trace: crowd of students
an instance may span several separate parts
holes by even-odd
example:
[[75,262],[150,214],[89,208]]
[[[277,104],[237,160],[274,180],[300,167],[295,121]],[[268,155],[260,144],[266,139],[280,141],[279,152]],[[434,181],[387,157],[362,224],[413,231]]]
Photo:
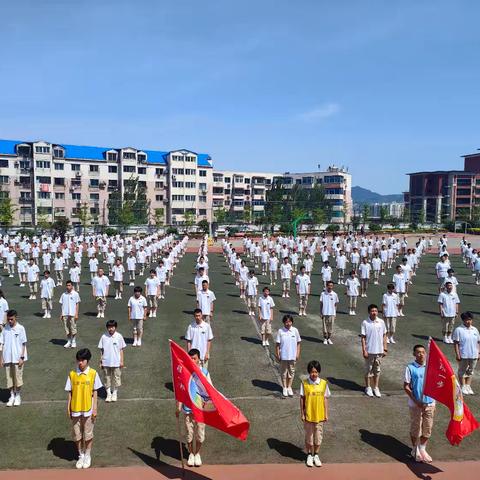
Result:
[[[365,395],[381,398],[380,383],[381,365],[390,345],[396,345],[397,318],[405,316],[405,306],[423,255],[433,250],[433,239],[419,238],[412,247],[405,238],[346,235],[308,237],[263,237],[256,241],[245,237],[242,249],[236,247],[225,238],[222,242],[223,253],[250,316],[256,322],[263,347],[269,347],[276,306],[271,293],[276,289],[286,299],[295,294],[299,316],[321,315],[323,345],[329,348],[334,345],[336,315],[343,289],[349,314],[356,317],[358,297],[368,297],[370,283],[377,285],[386,277],[385,291],[378,305],[370,303],[366,317],[360,324],[361,349],[364,363]],[[64,289],[59,298],[60,316],[66,337],[65,348],[77,348],[80,295],[92,295],[97,305],[97,318],[105,318],[112,280],[115,288],[115,300],[121,300],[125,282],[134,289],[127,302],[128,318],[132,325],[133,347],[142,347],[145,320],[156,315],[178,261],[185,254],[188,238],[177,241],[171,236],[162,237],[154,235],[142,239],[101,235],[93,237],[72,237],[62,244],[58,238],[45,237],[29,240],[17,237],[0,239],[0,263],[11,278],[18,274],[20,288],[29,287],[31,301],[39,299],[45,318],[52,318],[55,290]],[[480,336],[473,324],[473,315],[468,311],[461,313],[462,325],[454,327],[459,311],[458,281],[449,261],[447,236],[443,235],[438,242],[439,259],[435,267],[439,290],[438,303],[444,343],[454,345],[462,391],[465,395],[473,394],[471,383],[478,357]],[[90,467],[94,422],[97,412],[97,391],[103,385],[99,374],[89,366],[91,350],[83,348],[76,352],[77,368],[70,372],[64,389],[68,392],[68,410],[72,425],[72,434],[79,452],[76,468]],[[186,349],[211,383],[208,366],[213,338],[213,324],[216,296],[210,285],[208,245],[206,236],[200,243],[195,268],[194,286],[196,301],[193,319],[185,333]],[[321,466],[319,451],[323,436],[323,425],[328,419],[330,391],[327,382],[320,377],[321,363],[313,359],[307,366],[307,374],[300,384],[301,419],[305,422],[306,466]],[[435,403],[422,392],[426,353],[424,345],[415,345],[413,352],[415,359],[406,366],[404,381],[411,417],[412,456],[418,461],[432,462],[425,447],[432,431]],[[20,406],[24,365],[28,359],[26,330],[17,320],[17,314],[0,290],[0,317],[3,328],[0,334],[1,363],[5,368],[8,388],[12,392],[6,406]],[[106,402],[117,402],[124,363],[125,341],[115,320],[109,320],[98,344],[105,387],[107,391]],[[293,382],[301,350],[301,336],[292,315],[286,314],[274,336],[274,350],[279,366],[283,397],[294,397]],[[188,406],[177,403],[176,414],[183,413],[189,454],[186,464],[199,467],[202,463],[200,450],[205,440],[205,426],[196,422]],[[480,275],[476,269],[478,254],[462,239],[462,257],[478,283]],[[321,278],[319,308],[309,305],[315,261]],[[82,262],[88,257],[91,287],[81,287]],[[264,276],[269,285],[259,291],[258,275]],[[143,285],[138,285],[137,276],[148,273]],[[40,263],[44,275],[40,281]],[[53,263],[54,278],[49,273]]]

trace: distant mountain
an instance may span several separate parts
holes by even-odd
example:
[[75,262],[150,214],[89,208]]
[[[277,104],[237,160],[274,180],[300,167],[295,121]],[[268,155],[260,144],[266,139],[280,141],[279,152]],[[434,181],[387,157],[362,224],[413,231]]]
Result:
[[352,197],[353,203],[360,204],[386,203],[395,202],[403,202],[403,194],[398,194],[382,195],[367,189],[363,188],[359,186],[354,186],[351,190]]

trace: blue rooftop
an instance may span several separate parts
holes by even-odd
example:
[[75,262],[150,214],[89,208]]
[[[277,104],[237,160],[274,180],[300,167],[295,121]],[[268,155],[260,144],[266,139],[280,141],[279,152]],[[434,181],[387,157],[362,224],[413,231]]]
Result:
[[[65,158],[72,159],[78,159],[102,161],[106,161],[106,151],[119,149],[112,147],[105,147],[83,146],[64,144],[57,144],[65,148]],[[169,152],[167,151],[143,150],[147,155],[147,163],[158,165],[166,165]],[[16,155],[16,145],[23,143],[32,143],[18,140],[8,140],[0,139],[0,154]],[[197,154],[198,162],[198,166],[205,167],[212,167],[212,162],[211,157],[207,154]]]

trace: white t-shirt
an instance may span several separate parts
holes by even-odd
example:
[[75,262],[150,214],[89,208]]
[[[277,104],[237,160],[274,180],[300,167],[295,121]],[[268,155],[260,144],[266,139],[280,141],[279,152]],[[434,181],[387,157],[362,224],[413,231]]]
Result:
[[54,280],[50,277],[42,279],[42,280],[40,284],[41,294],[41,298],[50,299],[53,297],[53,292],[56,285],[55,284]]
[[202,315],[210,315],[212,310],[213,303],[216,299],[214,292],[208,289],[207,291],[199,290],[197,294],[197,299],[199,307],[202,311]]
[[61,256],[59,257],[55,256],[54,261],[54,270],[58,271],[63,270],[65,263],[65,261],[63,257]]
[[372,260],[372,267],[374,271],[380,271],[381,269],[382,260],[380,258],[376,257],[375,256]]
[[339,302],[339,296],[334,292],[321,291],[320,300],[322,307],[321,315],[336,315],[336,306]]
[[291,278],[292,266],[291,264],[287,263],[282,263],[280,266],[281,278],[284,279],[289,279]]
[[458,342],[459,344],[460,355],[462,359],[477,359],[479,356],[479,351],[480,335],[478,329],[472,325],[470,328],[465,327],[465,325],[461,325],[454,329],[452,338],[454,342]]
[[272,317],[272,310],[275,306],[275,304],[272,297],[269,295],[266,297],[263,295],[259,297],[258,301],[258,305],[260,309],[262,319],[265,320],[270,320]]
[[114,281],[123,281],[123,277],[125,272],[125,269],[123,265],[114,265],[112,268],[113,275],[114,279]]
[[97,275],[93,278],[92,283],[93,289],[95,293],[95,296],[106,296],[107,291],[107,287],[110,286],[110,282],[109,278],[105,275],[102,275],[101,277]]
[[456,305],[460,303],[459,297],[456,293],[452,293],[442,292],[439,296],[437,301],[441,306],[442,316],[447,317],[452,317],[456,316]]
[[73,289],[71,293],[64,292],[61,296],[59,302],[62,306],[61,308],[62,312],[62,316],[75,316],[76,312],[76,305],[81,301],[78,293]]
[[134,256],[132,257],[128,256],[126,261],[128,270],[130,271],[134,271],[136,269],[136,265],[137,261],[135,257]]
[[253,276],[254,277],[248,277],[246,283],[246,290],[247,296],[256,296],[257,294],[257,288],[259,283],[257,277]]
[[441,261],[436,264],[436,269],[437,277],[440,278],[444,278],[448,276],[448,269],[450,268],[450,264],[448,261],[444,262]]
[[298,286],[298,291],[299,295],[307,295],[309,292],[309,287],[311,283],[310,276],[305,274],[302,275],[300,274],[296,276],[296,278],[295,282]]
[[[17,322],[17,324],[12,328],[8,323],[0,333],[0,345],[2,345],[2,357],[4,363],[11,363],[18,364],[22,353],[23,344],[27,343],[27,338],[25,328]],[[27,350],[25,347],[24,360],[28,360]]]
[[166,266],[164,265],[160,266],[157,266],[156,269],[157,278],[159,279],[160,283],[165,283],[166,281],[166,277],[168,270]]
[[131,296],[128,302],[128,307],[130,307],[130,319],[144,319],[144,308],[148,306],[146,298],[142,295],[139,296],[141,297],[137,298],[135,296]]
[[364,320],[361,325],[361,336],[366,337],[366,349],[368,354],[384,354],[384,346],[383,339],[386,334],[386,329],[385,322],[381,319],[377,317],[375,321],[373,321],[369,318]]
[[120,357],[120,351],[127,347],[123,337],[119,332],[115,331],[113,335],[110,335],[107,330],[106,334],[105,332],[100,339],[98,346],[99,349],[103,349],[103,354],[102,367],[120,367],[121,360]]
[[368,279],[370,275],[371,268],[372,268],[370,264],[368,263],[361,263],[358,268],[360,273],[360,278],[363,279]]
[[89,266],[90,272],[97,272],[98,270],[98,259],[94,258],[91,258],[89,261]]
[[289,361],[296,360],[297,350],[297,344],[301,342],[301,338],[297,328],[291,326],[290,329],[283,327],[278,330],[276,338],[276,343],[280,345],[280,360]]
[[70,268],[69,272],[70,278],[71,281],[77,283],[80,281],[80,267],[76,266],[78,267],[74,267]]
[[406,293],[406,284],[405,277],[403,273],[395,273],[393,276],[393,282],[395,286],[395,292],[398,293]]
[[146,294],[149,295],[157,295],[158,289],[159,285],[160,287],[160,282],[158,278],[156,277],[148,277],[145,281],[146,290]]
[[38,278],[39,272],[39,267],[35,264],[31,265],[29,264],[27,268],[27,281],[30,282],[34,282],[38,281],[39,277]]
[[347,296],[359,296],[359,291],[360,283],[357,277],[351,278],[353,277],[348,277],[345,281],[345,282],[347,289]]
[[214,338],[212,330],[210,324],[202,320],[200,324],[198,324],[194,321],[188,326],[186,334],[185,339],[191,343],[191,348],[197,348],[200,352],[200,359],[204,361],[207,350],[208,341],[210,341]]
[[385,317],[398,317],[398,310],[399,298],[396,293],[389,294],[385,292],[382,299],[382,305],[384,305],[383,309],[383,313]]

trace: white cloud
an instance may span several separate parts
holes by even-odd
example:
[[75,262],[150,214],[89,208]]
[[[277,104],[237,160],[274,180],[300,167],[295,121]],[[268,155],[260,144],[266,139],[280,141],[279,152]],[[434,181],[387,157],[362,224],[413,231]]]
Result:
[[325,119],[333,116],[340,112],[340,105],[336,103],[328,103],[323,105],[316,107],[308,111],[302,113],[297,116],[298,119],[309,122],[319,120]]

